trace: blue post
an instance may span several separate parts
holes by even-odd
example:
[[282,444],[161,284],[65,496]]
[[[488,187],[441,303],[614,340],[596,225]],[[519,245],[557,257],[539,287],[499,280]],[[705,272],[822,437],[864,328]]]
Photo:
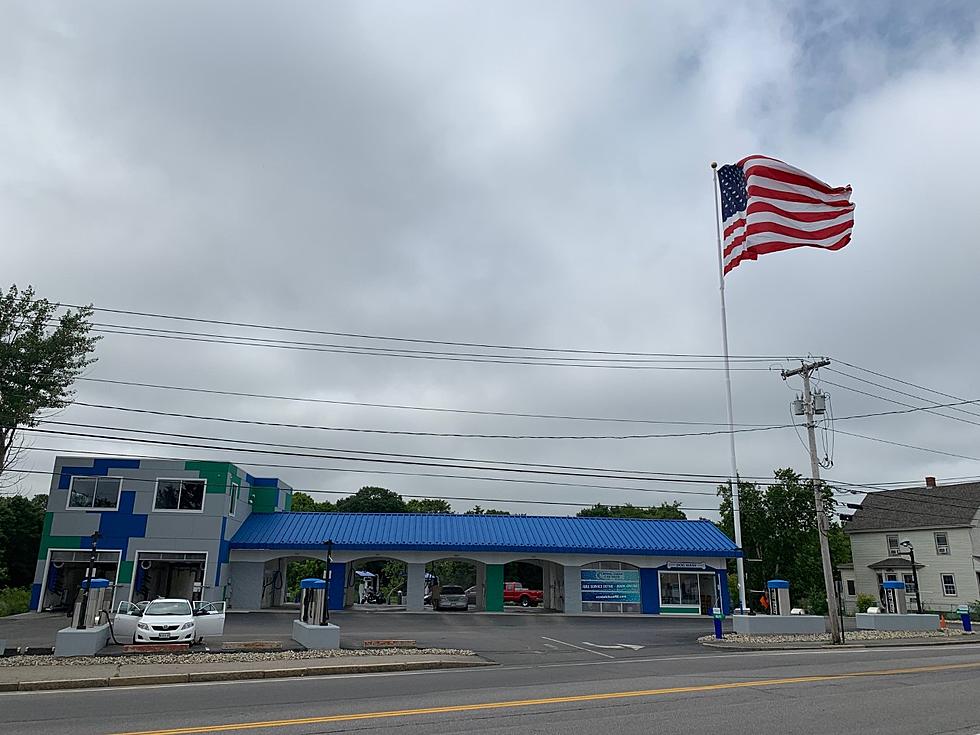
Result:
[[970,615],[969,611],[964,612],[960,610],[961,619],[964,633],[972,633],[972,624]]
[[722,621],[721,617],[716,615],[714,618],[714,632],[715,638],[719,640],[723,639],[722,628]]

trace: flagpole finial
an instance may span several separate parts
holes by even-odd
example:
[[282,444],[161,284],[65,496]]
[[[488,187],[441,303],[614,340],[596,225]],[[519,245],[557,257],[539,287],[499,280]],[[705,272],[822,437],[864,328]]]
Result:
[[710,165],[710,166],[712,169],[716,169],[718,165],[717,162],[713,161],[712,161]]

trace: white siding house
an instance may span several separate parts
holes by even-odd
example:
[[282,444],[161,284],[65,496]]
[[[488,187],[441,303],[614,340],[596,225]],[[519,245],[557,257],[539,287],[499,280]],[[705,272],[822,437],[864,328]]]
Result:
[[[934,478],[926,478],[926,486],[869,493],[844,529],[851,539],[856,593],[880,597],[882,580],[906,581],[908,610],[916,610],[915,576],[917,576],[923,609],[944,612],[980,600],[980,483],[936,486]],[[908,546],[914,553],[916,570],[914,576]]]

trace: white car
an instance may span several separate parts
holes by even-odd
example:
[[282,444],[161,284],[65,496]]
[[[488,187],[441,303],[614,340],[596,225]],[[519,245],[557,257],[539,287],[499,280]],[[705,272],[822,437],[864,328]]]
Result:
[[225,616],[223,603],[198,603],[194,605],[186,599],[175,599],[164,598],[151,601],[142,610],[137,606],[127,602],[120,603],[113,624],[114,636],[121,642],[127,642],[131,639],[134,644],[147,643],[192,643],[204,637],[218,637],[222,635]]

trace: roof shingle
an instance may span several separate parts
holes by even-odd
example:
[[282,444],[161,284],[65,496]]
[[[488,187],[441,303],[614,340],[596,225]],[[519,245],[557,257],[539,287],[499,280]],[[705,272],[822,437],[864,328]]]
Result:
[[980,483],[965,483],[954,485],[897,489],[869,493],[851,519],[843,528],[847,532],[919,528],[946,528],[970,526],[980,508]]

